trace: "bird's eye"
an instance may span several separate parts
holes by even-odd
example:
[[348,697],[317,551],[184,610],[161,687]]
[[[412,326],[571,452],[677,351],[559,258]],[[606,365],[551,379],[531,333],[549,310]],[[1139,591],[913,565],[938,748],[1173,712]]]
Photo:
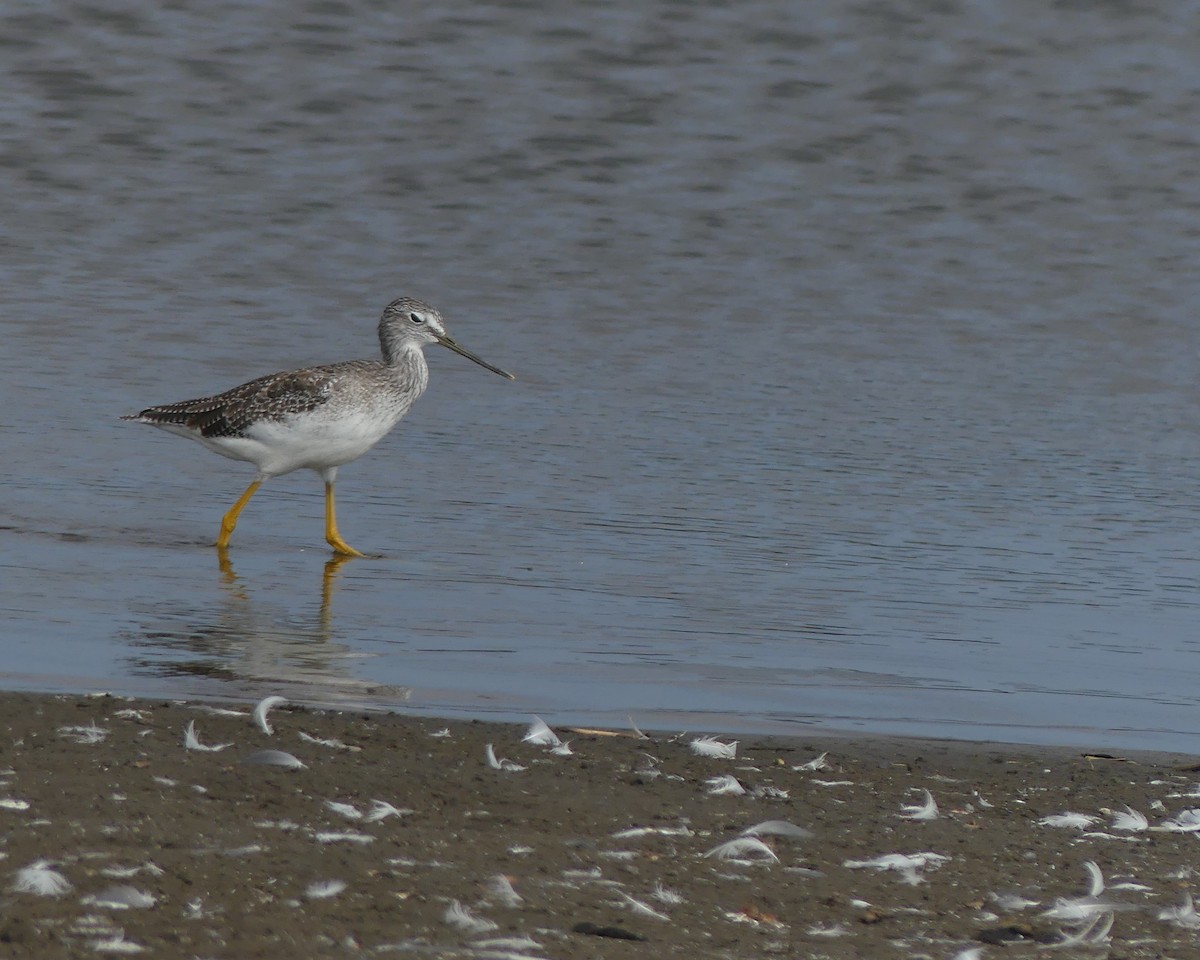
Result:
[[423,317],[416,313],[410,313],[409,317],[412,322],[419,325],[424,323],[425,321]]

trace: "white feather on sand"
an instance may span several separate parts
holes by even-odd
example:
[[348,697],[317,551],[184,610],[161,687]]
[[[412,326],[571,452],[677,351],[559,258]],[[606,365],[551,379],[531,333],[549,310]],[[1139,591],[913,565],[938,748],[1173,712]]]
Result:
[[81,898],[80,903],[108,909],[147,909],[153,907],[157,901],[156,897],[146,892],[129,885],[114,885],[98,893],[85,896]]
[[188,708],[198,712],[203,712],[213,716],[232,717],[244,717],[248,716],[247,711],[238,709],[218,707],[210,704],[200,703],[188,703]]
[[124,866],[114,865],[103,868],[98,872],[103,875],[115,879],[126,879],[142,873],[146,873],[152,876],[161,876],[166,872],[151,861],[132,866]]
[[444,922],[468,934],[476,934],[489,932],[498,928],[498,924],[486,918],[477,917],[470,909],[457,900],[453,900],[441,916]]
[[414,814],[414,810],[407,808],[399,808],[385,801],[376,799],[371,801],[371,806],[363,815],[364,822],[377,822],[393,816],[399,817]]
[[617,891],[623,902],[635,913],[639,915],[663,921],[670,921],[670,917],[645,903],[621,891]]
[[897,815],[902,818],[914,821],[930,821],[939,818],[939,810],[935,799],[929,790],[923,790],[924,798],[923,802],[918,804],[906,804],[901,806],[901,813]]
[[675,827],[635,827],[615,832],[610,836],[614,839],[630,839],[650,835],[673,836],[692,836],[693,832],[686,824]]
[[488,899],[493,900],[506,907],[514,908],[520,906],[524,901],[520,894],[516,891],[510,879],[502,874],[496,874],[486,880],[483,885]]
[[253,712],[254,721],[265,734],[273,736],[274,730],[268,719],[268,713],[274,708],[288,703],[287,698],[280,696],[269,696],[258,702]]
[[828,752],[823,752],[817,757],[803,764],[792,766],[792,771],[815,771],[829,768],[830,764],[827,762]]
[[1158,831],[1181,832],[1195,832],[1200,831],[1200,808],[1190,808],[1182,811],[1174,817],[1164,821],[1151,829]]
[[[1105,879],[1099,866],[1093,861],[1087,861],[1083,865],[1087,878],[1087,889],[1084,895],[1076,897],[1059,897],[1041,915],[1047,918],[1070,923],[1080,923],[1091,925],[1093,920],[1102,914],[1111,914],[1117,911],[1134,909],[1131,905],[1112,902],[1101,898],[1105,890]],[[1094,941],[1070,939],[1071,944]],[[1077,932],[1063,935],[1069,938],[1076,937]]]
[[119,931],[111,937],[100,939],[89,940],[89,945],[95,952],[125,955],[139,954],[147,949],[134,941],[126,940],[123,931]]
[[1187,929],[1200,929],[1200,914],[1196,909],[1192,894],[1186,891],[1183,896],[1183,901],[1180,906],[1163,909],[1157,914],[1157,918]]
[[867,860],[845,860],[843,866],[850,869],[871,869],[895,871],[900,873],[902,881],[914,886],[924,881],[919,871],[936,869],[951,859],[947,856],[931,852],[920,852],[912,854],[887,854]]
[[332,880],[316,881],[308,885],[305,890],[305,896],[309,899],[326,899],[334,897],[345,891],[348,886],[346,881],[338,879]]
[[540,717],[534,716],[529,728],[521,740],[534,745],[552,747],[560,745],[562,741],[552,729]]
[[1147,830],[1149,826],[1148,818],[1127,804],[1124,811],[1109,811],[1112,819],[1111,829],[1132,832],[1138,832]]
[[689,747],[693,754],[705,757],[728,759],[735,759],[739,741],[725,742],[719,741],[714,737],[706,736],[694,739],[689,743]]
[[1111,932],[1115,917],[1112,912],[1107,912],[1095,916],[1088,920],[1074,931],[1060,931],[1061,940],[1049,946],[1056,948],[1079,946],[1102,946],[1109,941]]
[[311,735],[303,731],[298,731],[297,736],[301,741],[324,747],[350,752],[361,752],[362,748],[358,746],[350,745],[336,738],[319,738]]
[[485,747],[485,755],[488,766],[493,769],[509,772],[518,772],[526,770],[527,768],[513,761],[503,758],[498,758],[492,744],[488,743]]
[[706,852],[704,856],[727,860],[737,860],[751,862],[779,862],[779,858],[772,848],[756,837],[744,836],[730,840],[715,847]]
[[199,739],[195,727],[195,721],[191,720],[185,728],[184,735],[184,745],[186,749],[191,750],[205,752],[219,752],[233,745],[230,743],[207,745],[203,744]]
[[16,872],[11,888],[14,892],[29,893],[41,896],[61,896],[70,890],[72,885],[63,875],[52,868],[51,860],[38,860]]
[[746,836],[764,836],[769,835],[802,839],[813,837],[813,832],[784,820],[767,820],[746,828],[741,833]]
[[306,765],[292,754],[279,750],[267,749],[258,751],[244,758],[242,762],[246,764],[255,765],[276,766],[291,770],[307,769]]
[[722,775],[710,778],[705,781],[708,795],[712,796],[743,795],[747,793],[746,789],[737,778],[731,775]]
[[325,800],[324,805],[333,812],[349,820],[361,820],[364,814],[351,804],[329,800]]
[[1018,912],[1039,905],[1040,901],[1031,899],[1019,893],[1011,891],[991,892],[986,897],[995,904],[997,909],[1006,912]]
[[64,726],[57,729],[59,734],[72,739],[78,744],[87,745],[95,745],[105,740],[109,733],[107,729],[98,727],[93,720],[88,726]]
[[475,940],[470,943],[470,948],[473,953],[484,960],[542,960],[542,958],[533,956],[524,952],[530,950],[542,950],[541,944],[527,937],[501,937]]
[[314,833],[314,839],[320,843],[348,842],[363,845],[373,842],[376,838],[370,835],[348,831],[321,831]]
[[1039,825],[1058,828],[1083,829],[1097,822],[1099,817],[1086,814],[1068,811],[1063,813],[1044,816],[1037,821]]
[[808,927],[804,932],[810,936],[828,938],[835,938],[847,935],[849,931],[845,927],[837,923],[826,926],[819,926],[815,925]]

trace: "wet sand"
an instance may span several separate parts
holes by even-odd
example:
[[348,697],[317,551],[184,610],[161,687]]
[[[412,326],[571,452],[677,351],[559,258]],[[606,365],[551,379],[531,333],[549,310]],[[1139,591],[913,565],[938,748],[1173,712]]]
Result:
[[[97,956],[114,953],[169,957],[303,957],[401,953],[443,957],[949,957],[976,946],[987,956],[1034,956],[1082,924],[1042,915],[1057,899],[1087,892],[1087,860],[1100,866],[1110,887],[1099,898],[1113,904],[1112,957],[1196,956],[1197,929],[1159,916],[1195,889],[1196,833],[1170,830],[1117,831],[1106,811],[1133,807],[1157,826],[1200,803],[1188,758],[1132,755],[1121,759],[999,745],[815,737],[743,740],[733,759],[695,756],[688,744],[699,735],[559,732],[575,753],[563,757],[522,741],[526,727],[284,707],[271,711],[272,736],[258,728],[247,705],[184,704],[116,697],[0,696],[3,737],[0,953],[7,957]],[[783,821],[812,832],[808,837],[765,834],[748,862],[705,854],[761,821]],[[937,854],[907,871],[852,865],[890,854]],[[286,751],[306,764],[299,770],[245,761],[259,750]],[[1068,810],[1100,818],[1087,828],[1039,825],[1039,819]],[[937,819],[905,820],[901,807],[922,805],[926,789],[938,803]],[[202,745],[232,744],[220,752],[184,749],[184,729],[192,720]],[[742,795],[710,795],[712,779],[729,775],[747,790]],[[522,770],[493,769],[484,757],[488,743]],[[1038,905],[997,904],[989,895],[1016,891]],[[1065,946],[1058,955],[1096,956],[1096,948]],[[399,810],[370,821],[373,800]],[[1113,886],[1131,876],[1147,889]],[[804,768],[825,752],[827,767]]]

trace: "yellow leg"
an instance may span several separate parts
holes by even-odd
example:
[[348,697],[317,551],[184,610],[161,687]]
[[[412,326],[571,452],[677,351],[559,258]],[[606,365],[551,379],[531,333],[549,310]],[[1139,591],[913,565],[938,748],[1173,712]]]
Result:
[[341,537],[337,528],[335,512],[334,489],[333,483],[325,482],[326,527],[326,539],[335,553],[347,556],[362,557],[367,556],[349,546]]
[[222,518],[220,531],[216,545],[219,549],[224,550],[228,545],[230,537],[236,526],[240,514],[255,492],[261,485],[261,481],[255,480],[247,488],[238,500]]

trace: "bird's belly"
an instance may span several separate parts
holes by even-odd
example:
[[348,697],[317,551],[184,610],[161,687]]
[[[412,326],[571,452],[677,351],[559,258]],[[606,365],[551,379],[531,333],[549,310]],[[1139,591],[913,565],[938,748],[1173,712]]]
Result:
[[391,430],[400,417],[376,411],[350,412],[342,410],[335,416],[326,416],[321,412],[292,417],[283,420],[258,422],[248,429],[244,437],[224,440],[229,449],[216,451],[235,458],[248,460],[256,464],[262,473],[275,476],[302,468],[321,470],[345,464],[363,455]]

